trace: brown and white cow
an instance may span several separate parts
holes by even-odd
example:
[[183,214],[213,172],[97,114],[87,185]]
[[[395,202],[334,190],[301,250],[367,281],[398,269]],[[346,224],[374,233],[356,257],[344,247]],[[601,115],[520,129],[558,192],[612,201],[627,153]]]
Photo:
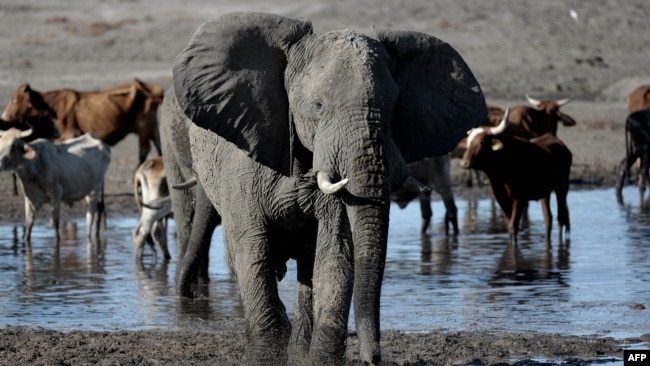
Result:
[[[546,133],[550,133],[556,136],[559,122],[568,127],[573,126],[577,123],[571,116],[559,110],[560,108],[570,102],[572,98],[568,98],[557,100],[550,99],[544,100],[540,100],[533,98],[526,94],[526,99],[531,106],[525,105],[519,105],[510,107],[506,130],[502,133],[527,139],[544,135]],[[505,110],[497,106],[492,105],[488,105],[488,114],[484,126],[494,127],[500,123],[504,116]],[[463,139],[458,145],[456,150],[454,156],[462,155],[466,148],[466,139]],[[472,178],[470,173],[466,186],[472,186]],[[477,180],[480,186],[480,180],[477,174]]]
[[642,110],[650,107],[650,85],[641,85],[631,92],[627,97],[627,102],[630,113]]
[[48,115],[52,116],[61,135],[59,140],[65,140],[89,132],[111,146],[116,144],[130,133],[136,133],[139,137],[139,162],[143,163],[151,148],[149,142],[153,142],[160,155],[160,144],[157,132],[157,110],[164,97],[164,90],[160,86],[135,79],[131,82],[103,90],[82,92],[71,89],[59,89],[43,92],[36,91],[28,84],[21,84],[13,94],[4,111],[2,118],[9,121],[23,121],[30,118],[41,118]]
[[505,134],[509,112],[507,108],[500,125],[493,127],[479,127],[468,131],[467,148],[460,163],[463,168],[473,168],[484,172],[488,177],[494,198],[498,202],[507,223],[511,244],[516,244],[520,220],[528,201],[540,199],[546,227],[546,238],[549,243],[552,226],[552,215],[550,209],[550,194],[555,191],[558,210],[559,237],[562,241],[562,229],[569,233],[570,227],[567,199],[572,154],[562,141],[550,133],[529,140],[519,137]]
[[89,238],[93,229],[96,238],[99,234],[99,226],[103,209],[103,197],[104,177],[110,161],[110,148],[104,143],[90,134],[71,139],[59,144],[55,144],[45,139],[38,139],[28,144],[24,139],[31,131],[21,131],[17,129],[9,129],[0,136],[0,171],[15,171],[21,182],[25,199],[26,222],[24,236],[25,243],[29,243],[35,216],[38,210],[46,203],[52,205],[51,222],[58,242],[60,238],[59,231],[60,208],[62,203],[70,203],[85,199],[88,205],[87,214],[87,234]]
[[166,178],[164,164],[161,156],[146,160],[140,165],[136,171],[134,177],[134,195],[137,207],[140,213],[140,218],[132,234],[135,248],[136,260],[142,260],[145,242],[149,244],[156,254],[154,244],[161,250],[164,256],[165,260],[171,259],[167,243],[167,220],[172,211],[170,200],[160,207],[152,207],[151,203],[170,196]]
[[405,208],[409,202],[419,196],[422,219],[421,234],[425,234],[430,224],[431,218],[433,214],[431,207],[431,190],[435,190],[441,197],[446,208],[445,219],[445,234],[449,235],[450,226],[453,230],[453,234],[457,235],[459,231],[458,227],[457,210],[454,198],[452,187],[450,167],[451,163],[451,154],[445,154],[445,155],[428,158],[407,164],[412,177],[419,182],[425,185],[430,189],[423,192],[417,189],[410,189],[403,187],[395,191],[391,192],[391,199],[397,203],[400,208]]

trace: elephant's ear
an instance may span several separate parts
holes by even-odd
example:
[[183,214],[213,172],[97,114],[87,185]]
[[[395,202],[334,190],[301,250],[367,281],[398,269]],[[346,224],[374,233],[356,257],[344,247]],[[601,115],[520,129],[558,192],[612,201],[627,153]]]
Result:
[[399,96],[393,124],[393,136],[404,157],[407,162],[416,161],[426,157],[443,154],[453,149],[466,134],[467,130],[480,124],[485,120],[487,113],[485,99],[478,82],[461,56],[448,44],[430,35],[414,32],[386,30],[375,30],[377,37],[389,51],[394,58],[395,69],[394,76],[399,88]]
[[213,131],[246,152],[251,158],[284,174],[289,175],[291,146],[287,96],[284,86],[284,71],[287,63],[286,52],[289,46],[312,32],[311,22],[291,19],[276,15],[256,13],[231,13],[203,24],[196,32],[189,44],[176,58],[173,68],[174,85],[178,101],[186,116],[199,126]]

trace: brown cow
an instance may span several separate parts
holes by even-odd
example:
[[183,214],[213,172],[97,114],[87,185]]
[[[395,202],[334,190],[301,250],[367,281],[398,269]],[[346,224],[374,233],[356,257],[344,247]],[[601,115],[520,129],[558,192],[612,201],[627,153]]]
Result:
[[520,221],[528,200],[540,200],[544,216],[547,242],[550,242],[550,235],[552,227],[552,215],[550,209],[550,194],[554,191],[557,198],[559,234],[560,242],[562,238],[562,228],[569,234],[570,226],[568,208],[566,199],[569,187],[569,177],[572,160],[572,154],[562,141],[550,133],[529,140],[503,133],[506,129],[509,111],[507,109],[501,122],[497,127],[480,127],[470,130],[467,142],[467,148],[461,162],[462,168],[472,168],[483,171],[488,177],[494,198],[498,202],[507,223],[511,244],[516,245]]
[[[528,139],[540,136],[546,133],[550,133],[556,136],[559,121],[565,126],[573,126],[577,123],[572,117],[560,111],[560,108],[570,102],[571,98],[556,100],[538,100],[533,98],[526,94],[526,99],[533,106],[521,105],[514,106],[509,108],[510,110],[506,129],[503,133]],[[500,107],[492,105],[488,105],[488,114],[484,126],[496,126],[500,123],[504,116],[505,111]],[[462,155],[466,147],[466,142],[464,138],[458,145],[456,150],[454,156]],[[467,181],[467,186],[472,186],[471,172]],[[477,174],[477,180],[480,186],[481,182]]]
[[627,102],[630,113],[642,110],[650,107],[650,85],[641,85],[634,90],[629,94],[627,98]]
[[150,141],[152,141],[160,155],[160,144],[157,132],[157,109],[162,101],[164,94],[162,87],[135,79],[133,82],[98,91],[82,92],[70,89],[60,89],[44,92],[39,92],[31,88],[29,84],[22,84],[13,94],[1,117],[6,120],[24,121],[30,118],[41,118],[47,115],[54,117],[56,125],[61,134],[60,140],[65,140],[90,132],[109,145],[114,145],[130,133],[138,134],[140,147],[139,162],[143,163],[150,150]]
[[[573,126],[577,123],[572,117],[560,111],[560,108],[570,102],[570,98],[559,100],[538,100],[526,95],[526,99],[532,106],[521,105],[510,107],[510,110],[506,129],[503,133],[528,139],[540,136],[546,133],[550,133],[557,136],[557,129],[559,121],[565,126]],[[501,121],[504,115],[504,110],[498,107],[493,106],[489,106],[486,126],[497,126]]]

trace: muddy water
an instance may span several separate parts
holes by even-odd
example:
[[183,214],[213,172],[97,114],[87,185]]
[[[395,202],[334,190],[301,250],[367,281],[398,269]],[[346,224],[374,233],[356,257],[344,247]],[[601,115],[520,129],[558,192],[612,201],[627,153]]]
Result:
[[[406,331],[449,330],[497,330],[550,332],[564,334],[609,336],[617,338],[638,336],[648,332],[650,321],[650,211],[639,206],[636,188],[625,189],[626,205],[617,204],[613,190],[570,191],[569,200],[572,228],[571,237],[560,243],[555,228],[550,246],[545,245],[543,223],[538,203],[531,203],[517,249],[507,246],[508,236],[497,208],[489,199],[458,201],[461,234],[456,238],[445,238],[441,221],[444,209],[440,201],[434,201],[434,226],[430,237],[422,238],[419,233],[419,205],[413,202],[404,210],[392,207],[389,249],[382,299],[382,326]],[[48,224],[35,226],[31,251],[25,249],[18,239],[22,234],[22,228],[0,226],[0,325],[23,325],[59,329],[104,330],[189,327],[224,318],[242,319],[243,314],[236,283],[225,269],[220,229],[216,233],[211,250],[210,277],[210,298],[196,302],[179,301],[174,295],[173,285],[175,261],[166,266],[146,256],[144,267],[135,264],[130,233],[136,222],[135,218],[109,218],[109,229],[99,243],[86,242],[84,222],[67,224],[59,248],[53,245],[53,236]],[[288,310],[293,311],[295,267],[291,264],[287,278],[279,285]],[[173,254],[176,250],[173,235],[169,235]]]

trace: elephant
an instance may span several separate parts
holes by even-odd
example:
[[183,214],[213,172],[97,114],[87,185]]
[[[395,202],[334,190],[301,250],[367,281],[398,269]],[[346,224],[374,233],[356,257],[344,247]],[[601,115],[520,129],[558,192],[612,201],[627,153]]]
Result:
[[[377,364],[380,360],[380,298],[386,255],[391,190],[413,183],[406,163],[449,152],[471,127],[481,124],[486,114],[486,102],[479,84],[462,57],[450,45],[430,35],[416,32],[375,29],[373,37],[350,29],[314,34],[310,20],[293,19],[274,14],[236,11],[202,24],[173,62],[173,84],[163,102],[162,137],[178,155],[177,167],[189,161],[188,176],[195,179],[221,218],[226,259],[238,281],[246,319],[248,364],[343,364],[345,357],[348,317],[353,302],[362,363]],[[287,260],[296,259],[298,287],[294,318],[291,322],[278,295],[277,282],[285,276]],[[178,204],[188,206],[187,197],[173,202],[175,216]],[[190,238],[186,255],[199,247]],[[183,260],[178,269],[192,277]]]

